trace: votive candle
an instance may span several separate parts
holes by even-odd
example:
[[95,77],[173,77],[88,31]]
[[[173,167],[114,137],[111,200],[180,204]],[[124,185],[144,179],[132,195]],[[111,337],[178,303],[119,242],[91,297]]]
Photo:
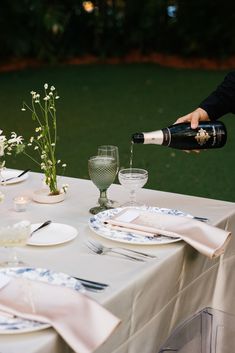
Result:
[[29,198],[25,196],[18,196],[14,198],[14,207],[15,211],[20,212],[26,211],[28,203],[29,203]]

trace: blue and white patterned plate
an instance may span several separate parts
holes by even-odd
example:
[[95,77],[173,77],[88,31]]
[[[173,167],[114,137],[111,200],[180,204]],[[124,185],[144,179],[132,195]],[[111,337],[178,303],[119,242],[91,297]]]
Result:
[[[69,288],[73,289],[80,292],[85,292],[84,288],[80,282],[74,278],[64,273],[58,273],[47,269],[37,268],[19,267],[17,268],[8,268],[0,269],[0,273],[2,273],[8,276],[15,277],[27,278],[27,279],[39,281]],[[50,325],[36,321],[29,320],[18,317],[5,316],[0,312],[0,334],[14,334],[23,333],[41,330],[50,327]]]
[[[180,241],[180,238],[172,238],[164,236],[159,235],[158,237],[149,237],[141,236],[132,232],[123,231],[111,229],[103,223],[106,219],[110,218],[125,208],[116,208],[114,209],[106,210],[97,214],[97,215],[91,217],[89,221],[89,226],[94,232],[103,237],[111,240],[125,243],[129,243],[139,245],[156,245],[167,244]],[[142,206],[144,207],[134,207],[137,209],[150,212],[156,214],[165,214],[177,216],[187,216],[191,217],[191,216],[181,211],[173,209]]]

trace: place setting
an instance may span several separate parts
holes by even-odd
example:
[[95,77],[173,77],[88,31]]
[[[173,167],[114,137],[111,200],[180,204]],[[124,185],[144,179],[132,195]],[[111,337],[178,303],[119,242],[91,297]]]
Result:
[[[0,231],[0,247],[5,247],[8,251],[8,255],[6,261],[0,263],[0,335],[24,334],[44,330],[52,326],[61,335],[76,352],[88,352],[93,347],[91,351],[100,345],[102,341],[108,337],[112,331],[118,324],[121,321],[88,296],[87,293],[101,293],[109,287],[108,283],[94,281],[90,279],[82,278],[61,272],[57,272],[47,268],[35,268],[24,262],[19,256],[17,249],[29,245],[43,246],[67,242],[73,239],[77,236],[77,230],[72,226],[55,223],[50,220],[40,223],[31,224],[29,221],[12,218],[1,222]],[[86,341],[84,341],[81,325],[88,325],[99,321],[99,314],[110,323],[103,328],[94,340],[93,333],[86,335]],[[83,308],[90,308],[92,317],[82,315]],[[32,238],[37,236],[42,237],[42,241],[39,244],[38,241],[32,242]],[[64,235],[55,241],[56,235]],[[68,312],[74,313],[67,318]],[[50,233],[49,240],[44,241]],[[71,319],[76,314],[76,320]],[[87,338],[92,344],[87,344]],[[67,239],[63,238],[66,233]],[[64,308],[61,315],[61,308]],[[61,327],[62,320],[64,323]]]
[[[105,155],[103,151],[101,159],[99,153],[96,157],[91,157],[88,161],[88,167],[89,175],[91,180],[99,190],[100,196],[98,200],[99,206],[96,206],[90,209],[90,213],[93,214],[88,223],[91,230],[102,237],[110,240],[137,245],[166,244],[182,240],[179,238],[172,238],[161,236],[155,237],[155,238],[147,236],[140,231],[121,228],[115,226],[111,226],[109,223],[105,222],[118,214],[123,210],[139,210],[151,212],[155,214],[162,213],[182,215],[186,215],[184,213],[176,210],[162,209],[155,207],[150,207],[142,205],[137,201],[137,192],[147,183],[148,177],[148,171],[140,168],[126,168],[119,170],[119,165],[118,148],[116,145],[114,155]],[[124,188],[128,192],[129,200],[115,208],[108,198],[107,193],[108,189],[115,180],[117,174],[119,182]],[[108,150],[110,151],[112,146],[110,146]]]
[[[88,168],[91,181],[96,185],[100,192],[99,205],[90,209],[90,213],[94,215],[89,218],[88,224],[90,229],[101,237],[119,243],[125,243],[131,245],[164,245],[184,241],[201,253],[210,258],[214,258],[221,255],[224,251],[231,237],[231,233],[210,225],[206,217],[194,216],[179,210],[142,205],[137,200],[137,192],[148,182],[148,171],[140,168],[133,168],[130,161],[130,168],[122,169],[118,171],[118,178],[119,182],[129,194],[129,200],[125,203],[115,208],[108,202],[107,190],[114,181],[117,173],[117,164],[115,158],[110,156],[106,159],[100,160],[97,155],[88,161]],[[113,253],[117,252],[120,248],[112,247],[106,247],[102,244],[95,244],[91,241],[87,243],[88,248],[97,254]]]

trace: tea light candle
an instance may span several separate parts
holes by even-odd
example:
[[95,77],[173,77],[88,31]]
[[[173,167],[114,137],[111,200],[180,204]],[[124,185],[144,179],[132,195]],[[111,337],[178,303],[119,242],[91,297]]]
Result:
[[28,203],[29,203],[29,198],[25,196],[19,196],[14,198],[14,207],[15,211],[20,212],[26,211]]

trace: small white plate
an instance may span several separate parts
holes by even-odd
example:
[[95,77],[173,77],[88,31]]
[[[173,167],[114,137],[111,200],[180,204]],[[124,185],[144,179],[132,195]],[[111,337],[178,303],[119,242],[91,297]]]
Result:
[[[1,173],[1,180],[0,180],[3,185],[8,185],[18,183],[23,181],[27,179],[29,174],[28,173],[28,172],[21,176],[22,177],[17,177],[19,174],[23,172],[23,170],[18,170],[4,169]],[[6,178],[7,180],[9,178],[15,178],[8,181],[4,182],[3,182]]]
[[[74,289],[75,290],[81,292],[86,292],[84,288],[79,281],[72,277],[64,273],[58,273],[47,269],[39,268],[17,267],[19,268],[8,268],[0,269],[0,273],[4,274],[11,277],[15,277],[26,278],[30,280],[34,280],[43,282]],[[0,334],[16,334],[37,331],[50,327],[50,325],[36,321],[24,319],[19,317],[11,317],[4,314],[0,312]]]
[[[62,244],[70,241],[74,239],[77,235],[78,234],[77,229],[71,226],[66,224],[56,223],[52,223],[47,226],[41,229],[36,232],[28,239],[27,244],[27,245],[40,246],[49,246]],[[31,224],[31,232],[40,226],[42,223]]]
[[[132,232],[123,231],[111,229],[104,224],[104,220],[110,218],[125,208],[115,208],[117,209],[112,209],[101,212],[96,215],[91,217],[89,221],[89,226],[94,232],[103,237],[115,241],[125,243],[129,243],[137,245],[159,245],[172,243],[177,242],[181,240],[180,238],[172,238],[161,235],[154,237],[141,236]],[[144,207],[135,207],[135,209],[139,209],[141,210],[148,211],[155,214],[165,214],[177,216],[187,216],[191,217],[191,216],[181,211],[172,209],[142,206]]]

